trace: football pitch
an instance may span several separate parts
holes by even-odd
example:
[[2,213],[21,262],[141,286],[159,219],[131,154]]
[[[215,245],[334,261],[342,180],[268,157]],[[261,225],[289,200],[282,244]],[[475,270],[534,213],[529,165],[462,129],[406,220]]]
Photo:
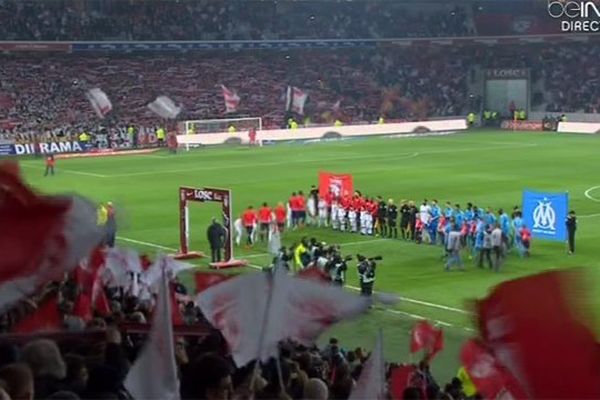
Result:
[[[503,208],[508,211],[520,204],[523,189],[569,192],[570,207],[578,213],[577,254],[568,257],[564,243],[533,241],[531,257],[525,260],[511,253],[499,274],[477,267],[465,257],[466,272],[444,272],[440,247],[331,231],[326,228],[285,232],[281,241],[288,246],[304,236],[313,237],[331,244],[341,244],[344,254],[382,255],[384,259],[378,265],[375,290],[398,294],[403,300],[388,309],[378,306],[368,315],[335,328],[324,336],[337,336],[346,347],[373,347],[377,326],[384,329],[386,358],[390,361],[408,361],[408,334],[416,319],[425,317],[445,327],[446,347],[431,367],[443,384],[457,371],[459,347],[467,336],[474,335],[469,300],[485,295],[489,288],[502,281],[552,268],[582,266],[588,268],[593,281],[597,284],[600,274],[593,272],[600,264],[597,249],[600,232],[600,138],[594,136],[473,130],[455,135],[412,138],[375,138],[313,143],[285,143],[257,148],[237,147],[217,147],[197,149],[175,155],[164,152],[142,155],[57,160],[57,176],[43,178],[43,159],[23,159],[21,164],[28,181],[43,192],[76,192],[98,201],[112,201],[117,208],[120,226],[118,234],[120,245],[134,247],[151,254],[157,251],[173,253],[179,246],[178,210],[178,186],[213,186],[233,189],[234,216],[250,205],[258,206],[265,201],[271,205],[287,199],[292,191],[309,191],[311,184],[317,184],[319,170],[353,174],[355,188],[368,195],[394,199],[397,204],[404,198],[420,202],[425,198],[464,204],[471,202],[481,207]],[[207,250],[206,231],[211,216],[219,215],[218,204],[190,204],[191,246],[192,250]],[[271,259],[264,245],[258,244],[251,249],[235,248],[236,258],[248,258],[254,268],[268,265]],[[347,274],[349,289],[359,285],[353,261]],[[199,267],[205,267],[206,261],[199,261]]]

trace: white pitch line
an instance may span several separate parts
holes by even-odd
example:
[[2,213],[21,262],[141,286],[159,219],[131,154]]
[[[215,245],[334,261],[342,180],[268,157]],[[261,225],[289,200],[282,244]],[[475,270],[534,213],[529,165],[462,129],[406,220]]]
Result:
[[580,218],[592,218],[599,217],[600,215],[600,213],[596,213],[598,214],[581,215],[577,216]]
[[600,202],[600,199],[594,197],[590,195],[590,192],[600,188],[600,185],[596,186],[594,186],[589,188],[584,192],[584,196],[590,200],[594,201],[595,202]]
[[[170,251],[178,251],[175,249],[171,248],[148,242],[122,237],[118,236],[117,239],[150,247],[152,247]],[[399,297],[401,301],[412,302],[418,304],[426,305],[432,307],[439,308],[451,311],[456,311],[464,313],[468,313],[466,311],[444,306],[403,297]],[[384,311],[399,315],[404,315],[416,319],[422,320],[427,318],[417,314],[413,314],[402,311],[384,308]],[[452,324],[439,320],[432,319],[432,321],[444,326],[452,327]],[[263,267],[253,264],[248,264],[248,266],[255,269],[262,270]],[[347,285],[347,287],[353,290],[361,290],[354,286]],[[462,329],[469,330],[469,328],[462,327],[464,328]],[[381,241],[385,239],[377,239]]]
[[[428,319],[427,317],[421,316],[417,314],[413,314],[402,311],[390,309],[385,308],[384,311],[396,314],[405,315],[415,319]],[[443,321],[437,320],[432,320],[441,325],[450,326],[454,326],[451,324]],[[262,271],[263,267],[253,264],[247,264],[252,268],[257,269]],[[406,298],[404,297],[400,297],[400,301],[414,302],[416,300]],[[350,285],[346,285],[346,287],[352,290],[359,291],[360,288]],[[446,306],[435,305],[442,308]],[[459,310],[460,312],[466,312],[463,310]],[[448,308],[454,310],[458,310],[456,309]],[[423,301],[418,303],[424,303]],[[426,303],[431,305],[432,303]]]
[[120,236],[117,236],[117,239],[124,241],[142,245],[144,246],[156,248],[169,251],[177,251],[177,249],[172,248],[148,242],[141,241],[124,237]]
[[[110,176],[106,175],[93,173],[73,170],[57,167],[56,169],[56,173],[59,174],[62,172],[64,172],[77,175],[94,177],[99,178],[107,178]],[[41,170],[45,170],[45,167],[40,166],[22,162],[21,161],[20,165],[25,167],[37,169],[41,171]]]
[[[467,315],[473,314],[464,310],[452,307],[437,304],[419,300],[404,297],[400,296],[399,299],[401,301],[405,301],[407,302],[425,306],[442,309],[442,310],[455,312]],[[349,288],[355,290],[360,290],[360,288],[353,286],[347,285],[345,286]]]

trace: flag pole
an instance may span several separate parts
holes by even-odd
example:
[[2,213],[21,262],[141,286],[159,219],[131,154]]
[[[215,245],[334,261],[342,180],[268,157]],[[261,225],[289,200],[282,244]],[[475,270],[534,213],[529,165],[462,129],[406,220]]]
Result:
[[[269,272],[260,272],[267,275],[269,290],[265,308],[261,325],[259,341],[257,354],[253,371],[250,383],[250,390],[254,393],[254,387],[263,350],[265,338],[265,334],[268,322],[268,318],[270,311],[272,300],[272,296],[274,288],[274,279],[273,275]],[[278,373],[280,373],[279,369],[281,369],[278,362]]]

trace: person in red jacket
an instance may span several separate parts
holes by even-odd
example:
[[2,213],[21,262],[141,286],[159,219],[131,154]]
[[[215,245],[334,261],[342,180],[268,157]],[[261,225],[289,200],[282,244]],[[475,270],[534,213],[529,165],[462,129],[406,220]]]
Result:
[[45,170],[44,177],[48,176],[49,173],[53,176],[55,172],[54,170],[55,166],[55,160],[54,155],[50,154],[46,157],[45,164],[46,168]]
[[256,130],[254,127],[251,127],[248,133],[249,141],[249,146],[255,146],[257,143],[256,139],[257,135]]
[[242,221],[247,233],[247,245],[250,246],[253,244],[252,237],[253,230],[256,223],[257,217],[255,212],[252,206],[249,206],[242,215]]
[[296,192],[292,192],[292,193],[288,201],[288,204],[291,211],[291,225],[294,230],[297,226],[298,222],[298,205]]
[[272,220],[272,210],[265,201],[262,206],[258,212],[259,234],[259,238],[261,242],[264,242],[268,237],[269,230],[270,224]]
[[306,199],[302,191],[299,191],[297,198],[298,220],[298,224],[301,228],[305,225],[306,219]]
[[275,208],[274,211],[275,215],[275,219],[279,232],[283,232],[284,229],[287,216],[287,212],[285,207],[284,207],[283,203],[279,203]]

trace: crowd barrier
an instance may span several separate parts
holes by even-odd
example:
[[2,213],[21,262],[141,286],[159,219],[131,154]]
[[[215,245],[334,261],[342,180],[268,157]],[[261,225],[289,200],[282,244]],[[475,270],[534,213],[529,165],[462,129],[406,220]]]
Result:
[[559,122],[557,132],[571,133],[594,134],[600,133],[600,123],[584,122]]
[[[281,129],[265,130],[257,132],[257,141],[287,141],[343,138],[400,134],[466,130],[467,126],[465,119],[446,120],[407,122],[383,124],[362,125],[332,126],[291,129]],[[249,143],[248,131],[233,132],[219,132],[202,134],[182,135],[177,136],[179,145],[191,146],[224,144],[229,143]]]

